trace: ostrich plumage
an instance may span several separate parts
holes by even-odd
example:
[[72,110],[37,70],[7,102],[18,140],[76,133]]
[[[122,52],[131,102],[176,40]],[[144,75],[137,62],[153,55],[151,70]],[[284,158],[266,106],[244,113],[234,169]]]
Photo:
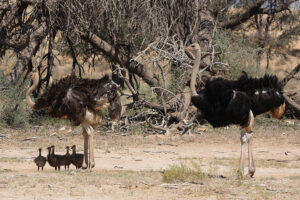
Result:
[[239,125],[241,128],[241,151],[239,172],[242,176],[244,169],[244,148],[245,144],[248,144],[249,174],[250,178],[254,175],[255,171],[251,140],[253,134],[252,129],[254,121],[254,117],[260,114],[270,111],[274,118],[279,118],[285,112],[285,101],[282,93],[283,89],[277,77],[273,75],[266,75],[261,78],[255,78],[249,77],[244,71],[238,80],[228,80],[221,78],[212,79],[207,81],[204,88],[197,93],[194,85],[196,80],[196,76],[199,69],[201,54],[201,50],[199,44],[191,44],[186,50],[191,52],[196,56],[191,79],[191,87],[193,95],[191,99],[192,104],[198,108],[203,114],[206,120],[214,127],[221,127],[233,124]]
[[121,107],[120,98],[118,94],[118,87],[107,75],[100,79],[85,79],[74,76],[70,76],[60,79],[58,82],[54,83],[49,87],[37,98],[35,104],[32,100],[30,96],[37,86],[39,81],[38,73],[34,72],[31,76],[33,84],[26,93],[26,100],[29,106],[34,110],[45,110],[48,115],[57,118],[67,118],[75,125],[81,125],[83,129],[84,145],[84,160],[82,168],[94,167],[93,139],[94,129],[101,125],[102,118],[102,114],[101,110],[105,107],[108,107],[109,115],[112,120],[115,120],[119,118],[121,113]]
[[248,125],[250,109],[254,116],[270,111],[271,111],[274,117],[276,115],[273,110],[278,107],[284,104],[284,98],[282,94],[282,88],[280,85],[277,77],[273,75],[266,75],[261,78],[249,78],[244,71],[243,74],[238,80],[227,80],[220,78],[207,81],[204,89],[198,92],[198,95],[192,96],[191,101],[198,109],[202,111],[207,121],[215,127],[220,127],[232,124],[237,124],[243,127]]

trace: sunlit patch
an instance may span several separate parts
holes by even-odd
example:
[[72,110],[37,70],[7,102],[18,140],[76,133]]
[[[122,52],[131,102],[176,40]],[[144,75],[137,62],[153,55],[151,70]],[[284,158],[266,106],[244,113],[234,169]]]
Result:
[[286,105],[284,102],[283,104],[276,108],[271,110],[270,112],[272,113],[272,117],[276,119],[278,119],[284,114]]

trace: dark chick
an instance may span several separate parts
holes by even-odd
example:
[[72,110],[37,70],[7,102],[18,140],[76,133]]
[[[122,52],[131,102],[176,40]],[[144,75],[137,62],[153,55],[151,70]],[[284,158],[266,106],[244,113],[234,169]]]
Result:
[[85,155],[76,153],[76,146],[74,145],[71,147],[72,151],[71,158],[71,162],[76,168],[77,169],[82,167],[83,160],[83,156]]
[[39,150],[39,154],[38,157],[35,158],[34,161],[36,164],[38,168],[38,172],[41,167],[42,169],[42,171],[46,163],[47,159],[43,156],[41,154],[42,149],[41,148],[37,149]]

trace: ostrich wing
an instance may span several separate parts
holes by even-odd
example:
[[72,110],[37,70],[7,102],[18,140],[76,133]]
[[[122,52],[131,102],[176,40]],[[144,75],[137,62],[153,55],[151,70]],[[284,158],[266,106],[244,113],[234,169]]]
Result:
[[273,109],[278,107],[284,103],[284,98],[282,94],[277,91],[273,89],[269,89],[267,90],[259,90],[254,93],[251,97],[251,109],[254,115],[255,116],[269,111]]

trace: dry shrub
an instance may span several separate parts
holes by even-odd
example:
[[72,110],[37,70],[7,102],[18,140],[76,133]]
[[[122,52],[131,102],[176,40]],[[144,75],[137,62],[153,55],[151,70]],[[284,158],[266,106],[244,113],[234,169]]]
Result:
[[[241,75],[242,70],[246,72],[250,75],[259,77],[263,75],[264,71],[256,67],[257,52],[263,50],[259,48],[255,48],[249,44],[252,42],[246,38],[242,38],[242,37],[233,33],[230,33],[220,30],[216,33],[214,40],[214,45],[217,50],[223,52],[221,58],[219,58],[222,63],[228,64],[226,78],[235,79]],[[219,68],[224,66],[215,66]]]
[[23,86],[27,84],[24,84],[20,86],[9,82],[3,72],[0,72],[0,107],[0,127],[4,127],[23,128],[29,126],[30,112],[28,112],[26,102],[24,101],[25,97],[25,95],[26,87]]
[[202,171],[198,163],[192,162],[192,167],[188,166],[187,164],[181,163],[178,165],[171,165],[168,169],[164,170],[162,174],[163,180],[165,182],[171,183],[182,182],[199,182],[197,181],[202,180],[205,178],[205,174]]

